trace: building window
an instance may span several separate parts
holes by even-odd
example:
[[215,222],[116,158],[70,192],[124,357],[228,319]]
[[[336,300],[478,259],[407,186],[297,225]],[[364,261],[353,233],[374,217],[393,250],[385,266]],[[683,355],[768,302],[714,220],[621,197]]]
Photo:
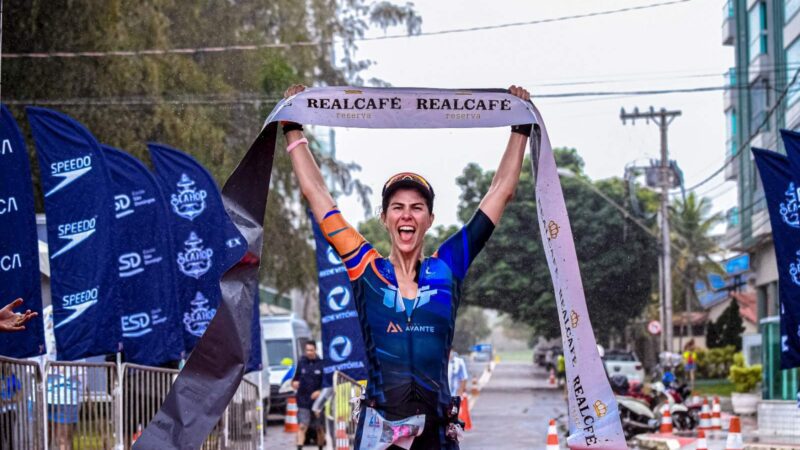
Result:
[[737,150],[737,123],[736,125],[737,117],[736,110],[732,108],[726,111],[726,157],[730,158],[736,155]]
[[[797,71],[800,70],[800,39],[796,39],[786,50],[786,82],[789,83],[793,80]],[[792,106],[800,97],[800,80],[799,80],[789,87],[787,94],[787,107]],[[799,4],[800,0],[797,0]]]
[[785,0],[784,9],[784,13],[785,21],[783,22],[787,23],[795,16],[800,9],[800,0]]
[[762,1],[756,4],[748,13],[748,28],[749,56],[751,61],[761,54],[767,54],[767,31],[766,2]]
[[[769,107],[769,81],[765,78],[759,78],[749,86],[750,113],[750,127],[754,130],[760,126],[765,121]],[[769,130],[769,121],[761,128],[761,132]]]

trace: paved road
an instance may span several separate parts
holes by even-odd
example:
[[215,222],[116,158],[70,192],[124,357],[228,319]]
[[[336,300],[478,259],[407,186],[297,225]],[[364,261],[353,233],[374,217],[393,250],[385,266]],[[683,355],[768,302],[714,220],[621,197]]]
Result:
[[[473,430],[467,433],[461,446],[462,450],[496,449],[507,450],[545,448],[549,418],[562,418],[558,421],[563,424],[567,406],[562,391],[548,386],[546,371],[529,363],[502,362],[497,365],[489,382],[483,388],[472,412]],[[563,429],[560,438],[563,446]]]

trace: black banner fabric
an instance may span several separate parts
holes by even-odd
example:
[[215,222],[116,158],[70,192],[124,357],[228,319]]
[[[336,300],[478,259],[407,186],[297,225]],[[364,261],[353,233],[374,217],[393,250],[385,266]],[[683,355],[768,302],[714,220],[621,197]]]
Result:
[[201,447],[206,438],[217,423],[241,382],[250,353],[252,335],[251,330],[254,302],[258,288],[258,273],[262,248],[263,225],[275,146],[277,124],[271,123],[263,129],[221,190],[226,212],[247,242],[247,251],[243,258],[226,272],[221,279],[222,300],[214,318],[175,381],[162,407],[134,445],[135,450],[196,449]]

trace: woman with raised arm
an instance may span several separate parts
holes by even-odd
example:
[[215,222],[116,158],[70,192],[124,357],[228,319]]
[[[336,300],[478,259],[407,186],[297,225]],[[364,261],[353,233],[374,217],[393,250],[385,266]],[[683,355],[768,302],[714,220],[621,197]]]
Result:
[[[401,172],[389,178],[383,186],[381,220],[390,235],[392,247],[389,255],[382,256],[341,216],[304,138],[302,125],[290,121],[282,124],[294,170],[301,189],[326,238],[342,258],[350,278],[367,354],[369,377],[356,435],[355,449],[360,450],[384,449],[395,443],[407,448],[413,438],[412,450],[458,449],[458,440],[451,394],[448,385],[448,360],[463,281],[469,266],[489,238],[516,190],[527,140],[531,130],[531,125],[512,126],[506,148],[490,187],[473,216],[461,230],[446,240],[432,256],[423,255],[424,235],[433,223],[434,190],[425,178],[412,172]],[[508,92],[525,100],[530,100],[530,93],[521,87],[511,86]],[[303,85],[294,85],[285,92],[286,98],[305,90]]]

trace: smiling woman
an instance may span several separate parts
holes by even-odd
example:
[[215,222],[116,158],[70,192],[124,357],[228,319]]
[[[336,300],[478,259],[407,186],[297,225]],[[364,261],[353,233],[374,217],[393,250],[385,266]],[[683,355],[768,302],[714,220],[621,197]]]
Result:
[[[383,186],[381,221],[391,238],[391,252],[386,258],[380,255],[365,238],[346,222],[335,205],[304,138],[302,125],[292,122],[282,122],[294,170],[301,188],[325,236],[343,260],[351,282],[370,367],[366,403],[359,418],[355,448],[361,450],[396,448],[393,444],[413,449],[458,449],[457,415],[449,414],[458,400],[452,399],[447,380],[447,362],[452,342],[456,315],[460,302],[462,284],[469,266],[488,240],[517,186],[527,140],[531,132],[531,125],[514,126],[492,185],[471,220],[459,231],[444,242],[431,257],[423,255],[424,237],[434,220],[433,207],[434,191],[427,179],[415,173],[402,172],[390,178]],[[372,424],[405,425],[406,433],[395,434],[390,441],[371,435],[376,429],[379,434],[384,426],[363,428],[365,422]],[[530,99],[529,92],[513,85],[508,92],[526,101]],[[287,101],[306,88],[296,85],[286,90]],[[511,99],[494,102],[502,106]]]

